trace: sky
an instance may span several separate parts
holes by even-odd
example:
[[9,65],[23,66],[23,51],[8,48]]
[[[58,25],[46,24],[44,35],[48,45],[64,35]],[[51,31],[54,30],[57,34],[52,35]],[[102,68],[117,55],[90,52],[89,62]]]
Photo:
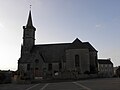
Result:
[[30,8],[30,5],[32,5],[31,12],[32,10],[32,15],[33,23],[37,30],[36,31],[36,37],[35,35],[36,40],[36,44],[60,43],[69,43],[74,42],[75,38],[79,38],[82,42],[90,42],[95,48],[98,52],[98,58],[105,58],[103,59],[111,58],[112,63],[113,62],[114,66],[120,66],[120,0],[0,0],[0,70],[17,70],[18,60],[20,58],[21,46],[22,42],[23,44],[23,29],[22,27],[26,25]]

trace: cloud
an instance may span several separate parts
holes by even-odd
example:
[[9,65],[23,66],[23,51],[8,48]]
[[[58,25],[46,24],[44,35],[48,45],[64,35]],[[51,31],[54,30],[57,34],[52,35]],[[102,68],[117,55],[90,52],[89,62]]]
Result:
[[101,24],[98,24],[94,27],[98,28],[102,27]]
[[4,25],[0,23],[0,28],[4,28]]
[[0,23],[0,30],[3,30],[4,29],[4,25]]

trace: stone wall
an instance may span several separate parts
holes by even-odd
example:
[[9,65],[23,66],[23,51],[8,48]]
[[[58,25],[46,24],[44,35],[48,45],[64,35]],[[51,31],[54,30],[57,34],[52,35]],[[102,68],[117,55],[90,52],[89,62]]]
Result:
[[68,49],[70,50],[66,50],[66,69],[72,71],[70,70],[75,70],[76,69],[75,64],[75,55],[79,55],[79,62],[80,66],[79,67],[80,73],[84,73],[86,71],[90,71],[89,64],[90,64],[89,59],[89,50],[87,49]]

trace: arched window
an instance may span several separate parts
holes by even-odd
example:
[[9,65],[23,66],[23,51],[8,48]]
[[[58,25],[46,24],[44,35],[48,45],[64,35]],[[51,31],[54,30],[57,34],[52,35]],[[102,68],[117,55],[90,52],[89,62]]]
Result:
[[60,61],[59,66],[59,70],[63,69],[62,68],[62,63]]
[[30,64],[27,64],[27,69],[29,72],[30,68]]
[[40,62],[39,61],[37,58],[35,61],[36,64]]
[[80,66],[79,61],[79,55],[75,55],[75,67],[79,67]]
[[36,70],[40,69],[36,67],[35,70]]
[[48,70],[51,71],[52,69],[52,63],[49,63],[48,66]]

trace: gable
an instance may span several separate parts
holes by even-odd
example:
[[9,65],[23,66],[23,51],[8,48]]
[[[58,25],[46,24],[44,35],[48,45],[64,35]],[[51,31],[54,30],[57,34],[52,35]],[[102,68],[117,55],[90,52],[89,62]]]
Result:
[[98,63],[101,64],[114,64],[108,59],[98,59]]
[[81,41],[77,38],[70,44],[69,49],[85,49],[85,47]]
[[65,43],[51,44],[44,44],[34,45],[31,51],[31,53],[39,53],[40,57],[42,58],[44,62],[60,62],[61,60],[65,61],[65,51],[71,49],[88,49],[90,51],[96,51],[92,46],[92,45],[87,42],[86,43],[82,43],[77,37],[72,43]]
[[85,47],[89,49],[89,51],[93,51],[98,52],[89,42],[84,42],[83,44]]

